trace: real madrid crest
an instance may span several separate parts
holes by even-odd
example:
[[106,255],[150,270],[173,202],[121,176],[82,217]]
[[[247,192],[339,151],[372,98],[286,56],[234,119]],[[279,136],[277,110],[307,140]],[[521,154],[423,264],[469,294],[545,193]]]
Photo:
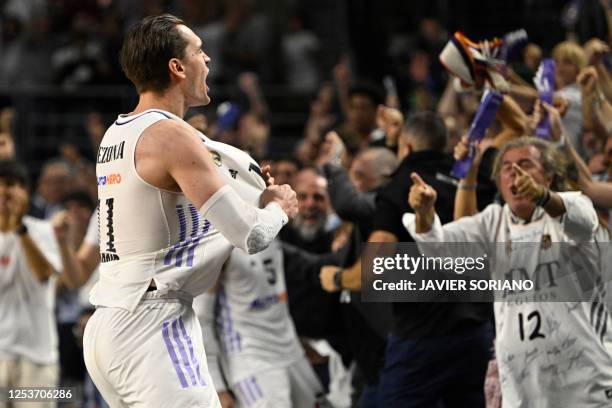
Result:
[[542,242],[542,248],[546,250],[547,249],[548,249],[552,246],[552,242],[550,234],[543,234],[541,244]]
[[222,164],[222,162],[221,157],[219,153],[215,151],[210,151],[210,152],[212,159],[216,166],[220,167]]

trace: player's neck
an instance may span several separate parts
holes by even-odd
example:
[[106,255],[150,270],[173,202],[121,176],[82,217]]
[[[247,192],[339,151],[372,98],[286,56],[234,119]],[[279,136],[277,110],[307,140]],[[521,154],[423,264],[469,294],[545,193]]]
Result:
[[171,113],[181,118],[183,118],[187,110],[184,98],[180,93],[175,95],[173,92],[169,91],[162,94],[151,92],[144,92],[140,94],[138,104],[131,114],[137,114],[150,109],[160,109]]

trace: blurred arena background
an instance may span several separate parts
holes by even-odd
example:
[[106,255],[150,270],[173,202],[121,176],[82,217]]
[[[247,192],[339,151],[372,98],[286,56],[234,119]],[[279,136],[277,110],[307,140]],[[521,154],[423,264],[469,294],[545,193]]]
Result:
[[[441,0],[419,1],[389,0],[0,0],[0,160],[14,157],[27,167],[30,178],[29,216],[49,220],[62,209],[69,212],[63,238],[75,252],[87,244],[96,257],[84,266],[88,279],[98,263],[97,242],[87,240],[88,227],[95,226],[97,195],[95,164],[100,140],[118,114],[131,112],[138,100],[137,92],[121,71],[118,55],[126,31],[145,16],[171,13],[181,18],[203,41],[203,49],[212,60],[207,81],[212,104],[190,110],[184,119],[209,137],[247,150],[258,162],[270,164],[278,183],[290,183],[297,193],[301,218],[281,230],[285,270],[304,272],[296,280],[287,279],[287,289],[279,303],[286,300],[299,338],[324,339],[338,352],[334,355],[356,391],[334,407],[361,406],[358,401],[382,370],[390,324],[403,325],[404,333],[430,334],[439,328],[417,313],[403,309],[394,316],[389,309],[361,311],[359,300],[350,301],[360,288],[338,285],[338,275],[359,271],[359,254],[371,231],[392,231],[397,241],[413,240],[401,225],[401,214],[409,210],[406,197],[411,185],[408,173],[398,176],[408,166],[401,147],[413,142],[411,153],[429,153],[439,147],[426,144],[414,150],[415,140],[449,139],[443,152],[448,162],[479,108],[480,93],[453,89],[451,77],[438,57],[453,34],[459,30],[477,43],[522,28],[529,34],[526,46],[501,64],[511,88],[504,94],[507,117],[498,116],[487,137],[490,143],[498,130],[509,130],[513,138],[532,133],[542,114],[532,82],[543,59],[553,58],[571,71],[558,85],[555,102],[576,151],[576,165],[568,171],[579,188],[595,202],[603,226],[610,225],[611,189],[599,194],[612,178],[612,60],[609,47],[612,40],[612,0]],[[84,324],[92,312],[87,296],[96,275],[84,286],[70,290],[58,283],[55,310],[59,338],[61,386],[75,386],[87,401],[67,407],[104,408],[85,370],[81,349]],[[461,182],[449,176],[438,201],[445,205],[442,222],[453,220],[453,203],[462,201]],[[329,386],[329,361],[305,341],[301,342],[323,385]],[[478,211],[500,197],[487,172],[478,183]],[[378,194],[389,184],[387,202],[379,207]],[[493,153],[482,166],[491,171]],[[354,211],[363,202],[369,203],[364,212]],[[340,137],[324,139],[334,129]],[[358,368],[347,374],[353,361]]]

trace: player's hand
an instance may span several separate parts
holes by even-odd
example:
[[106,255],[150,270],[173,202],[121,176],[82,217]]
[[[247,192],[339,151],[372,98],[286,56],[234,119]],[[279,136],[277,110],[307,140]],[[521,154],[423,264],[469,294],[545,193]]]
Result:
[[264,165],[261,169],[263,177],[267,186],[275,185],[275,180],[273,176],[272,178],[271,171],[271,167],[268,163],[268,165]]
[[515,196],[526,198],[535,203],[539,201],[546,193],[546,187],[536,182],[528,173],[515,163],[512,164],[513,168],[516,173],[516,176],[513,184],[511,188],[512,192]]
[[268,186],[261,196],[261,206],[264,207],[272,201],[276,201],[282,208],[289,218],[294,218],[298,213],[298,203],[295,191],[288,185],[284,184],[285,185],[274,185]]
[[234,408],[235,404],[234,403],[234,399],[232,395],[229,391],[222,391],[218,393],[218,395],[221,405],[222,408]]
[[423,181],[423,180],[417,173],[413,172],[411,178],[413,183],[410,190],[409,195],[408,202],[411,208],[418,214],[425,215],[432,211],[437,198],[437,192],[433,188]]
[[338,266],[328,265],[324,265],[326,266],[321,267],[319,276],[321,285],[324,290],[328,292],[333,292],[338,291],[339,288],[337,288],[334,282],[334,277],[339,268]]

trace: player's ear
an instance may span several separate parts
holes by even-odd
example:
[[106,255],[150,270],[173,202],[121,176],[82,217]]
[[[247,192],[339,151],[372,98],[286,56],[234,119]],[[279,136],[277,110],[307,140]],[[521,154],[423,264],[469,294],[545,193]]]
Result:
[[184,67],[181,61],[177,58],[173,58],[169,60],[168,64],[168,68],[171,75],[181,79],[185,79],[185,72]]

